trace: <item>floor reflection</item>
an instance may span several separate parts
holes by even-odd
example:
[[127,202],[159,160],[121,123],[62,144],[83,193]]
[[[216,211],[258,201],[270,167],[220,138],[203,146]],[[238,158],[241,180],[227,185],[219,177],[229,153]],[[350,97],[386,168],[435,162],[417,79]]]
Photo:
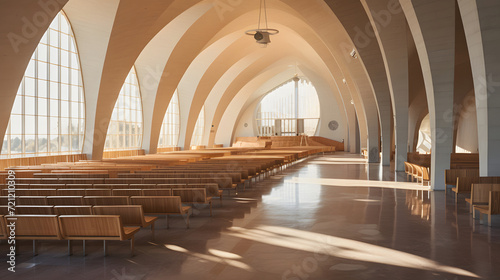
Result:
[[406,193],[406,205],[410,211],[411,215],[419,216],[421,218],[425,220],[430,220],[431,214],[431,208],[430,191],[408,190]]

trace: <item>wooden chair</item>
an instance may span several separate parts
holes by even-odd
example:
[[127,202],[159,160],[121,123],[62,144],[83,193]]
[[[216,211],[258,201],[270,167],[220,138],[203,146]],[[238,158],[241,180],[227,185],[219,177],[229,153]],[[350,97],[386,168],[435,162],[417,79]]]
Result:
[[94,206],[93,209],[95,215],[119,215],[121,218],[124,226],[139,226],[143,228],[151,226],[152,236],[154,240],[154,224],[158,217],[152,216],[145,216],[143,209],[141,205],[116,205],[114,206]]
[[85,204],[90,205],[126,205],[130,204],[129,201],[129,197],[127,196],[85,196],[84,199]]
[[135,235],[140,229],[140,227],[124,227],[121,220],[120,216],[116,215],[63,215],[58,217],[61,230],[61,234],[64,239],[68,240],[68,251],[71,256],[72,253],[71,240],[83,240],[83,254],[85,257],[85,240],[103,240],[104,244],[104,254],[106,257],[107,251],[106,240],[130,240],[131,252],[132,257],[134,254],[134,245]]
[[49,196],[48,195],[47,200],[48,205],[84,205],[83,200],[83,196]]
[[186,215],[186,227],[189,228],[189,217],[192,213],[191,206],[183,206],[181,200],[180,196],[134,196],[130,198],[130,200],[132,205],[142,205],[145,213],[155,215],[166,215],[167,221],[167,229],[169,226],[169,215],[175,214]]
[[58,219],[57,215],[15,215],[13,216],[6,216],[7,219],[11,218],[15,219],[16,225],[16,240],[33,240],[33,255],[37,255],[36,240],[61,240],[62,238],[59,226]]
[[17,205],[15,209],[16,214],[21,215],[54,215],[53,206],[51,205]]
[[92,206],[93,205],[76,205],[78,206],[72,205],[67,205],[63,206],[54,206],[54,214],[57,215],[93,215]]
[[93,184],[94,188],[105,189],[112,189],[110,190],[117,189],[127,189],[129,188],[129,184],[111,184],[105,183],[107,184]]
[[205,188],[183,188],[181,189],[172,189],[172,192],[173,196],[180,196],[183,203],[196,204],[208,204],[209,206],[210,212],[210,216],[212,216],[212,197],[207,197]]
[[492,215],[496,215],[500,214],[500,191],[490,191],[489,194],[489,198],[488,205],[474,205],[474,210],[475,210],[479,211],[480,215],[481,223],[486,223],[486,218],[485,218],[487,215],[487,223],[491,228],[492,224]]

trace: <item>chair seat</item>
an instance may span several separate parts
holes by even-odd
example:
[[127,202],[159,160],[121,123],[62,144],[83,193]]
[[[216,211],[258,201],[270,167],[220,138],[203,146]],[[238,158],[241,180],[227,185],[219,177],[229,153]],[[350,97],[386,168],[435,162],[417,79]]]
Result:
[[454,187],[450,189],[452,190],[452,191],[456,193],[457,193],[457,189],[458,188]]
[[188,212],[191,208],[191,206],[182,206],[182,212],[184,213]]
[[485,214],[489,213],[489,206],[487,205],[474,205],[474,209],[475,209],[482,213],[487,213]]
[[125,227],[123,228],[124,232],[125,236],[124,235],[124,240],[129,239],[134,236],[134,234],[138,232],[140,229],[140,227]]
[[144,216],[145,221],[147,225],[149,225],[154,222],[159,218],[155,216]]

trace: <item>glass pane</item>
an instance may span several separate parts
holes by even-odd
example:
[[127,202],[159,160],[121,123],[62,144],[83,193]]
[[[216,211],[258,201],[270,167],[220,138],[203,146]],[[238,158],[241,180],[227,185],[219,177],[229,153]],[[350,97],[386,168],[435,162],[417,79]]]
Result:
[[24,84],[25,88],[24,93],[25,95],[34,96],[35,96],[36,92],[35,85],[36,80],[31,78],[26,77],[24,80]]
[[23,132],[22,133],[23,127],[22,116],[20,115],[11,115],[10,120],[11,135],[12,134],[17,134],[21,135]]
[[35,129],[36,125],[35,120],[36,117],[34,116],[30,116],[26,115],[25,118],[25,132],[24,130],[25,135],[35,135]]
[[48,114],[48,109],[47,111],[48,105],[48,100],[43,98],[39,98],[38,101],[38,115],[43,116],[47,116]]
[[50,119],[50,131],[51,137],[53,136],[57,136],[59,133],[59,122],[58,118],[52,117]]
[[48,150],[48,137],[47,135],[43,135],[39,134],[38,137],[38,152],[47,152]]
[[10,140],[11,138],[11,153],[22,153],[22,136],[20,135],[11,135]]
[[42,116],[38,116],[38,122],[37,127],[39,136],[40,135],[44,135],[48,134],[48,117]]
[[25,101],[25,114],[30,115],[34,115],[35,113],[35,97],[27,96],[26,95],[24,99]]
[[50,102],[50,116],[59,116],[59,102],[60,101],[51,99]]
[[37,48],[37,59],[41,61],[47,62],[48,60],[48,55],[47,57],[48,49],[47,45],[41,44],[39,44]]
[[48,97],[47,89],[48,83],[47,81],[43,80],[38,80],[38,97],[44,97],[44,98]]

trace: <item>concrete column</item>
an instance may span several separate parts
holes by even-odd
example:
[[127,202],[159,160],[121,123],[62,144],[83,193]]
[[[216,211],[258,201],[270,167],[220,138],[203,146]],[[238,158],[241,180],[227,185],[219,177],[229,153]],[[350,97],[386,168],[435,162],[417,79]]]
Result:
[[479,137],[478,140],[480,159],[480,172],[481,176],[500,176],[500,55],[498,51],[500,48],[500,38],[498,35],[500,31],[500,19],[498,12],[500,9],[500,2],[496,0],[458,0],[461,16],[463,21],[470,58],[474,85],[477,113],[478,133]]
[[[363,5],[374,29],[377,40],[379,44],[389,85],[392,103],[392,109],[394,113],[395,137],[396,150],[395,151],[395,171],[404,171],[404,162],[406,162],[408,142],[408,96],[409,92],[408,79],[408,60],[407,37],[406,20],[398,1],[389,0],[378,0],[372,1],[362,0]],[[389,145],[389,142],[383,140],[383,145]]]
[[416,45],[420,60],[426,89],[430,117],[432,142],[431,171],[431,185],[433,190],[441,190],[445,189],[444,178],[444,170],[449,168],[450,158],[453,142],[453,119],[450,120],[448,112],[453,112],[455,49],[455,0],[442,0],[438,1],[428,0],[415,1],[407,0],[400,0]]

